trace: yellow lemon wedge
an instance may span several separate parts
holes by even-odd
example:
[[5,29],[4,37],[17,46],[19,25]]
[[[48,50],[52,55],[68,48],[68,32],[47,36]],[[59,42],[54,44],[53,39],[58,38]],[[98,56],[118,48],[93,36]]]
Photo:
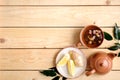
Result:
[[63,66],[66,64],[68,63],[66,62],[70,59],[70,55],[69,54],[65,54],[61,60],[59,61],[57,65],[58,67]]
[[68,63],[67,68],[68,66],[68,71],[71,76],[74,76],[75,72],[75,65],[73,61],[74,60],[69,60]]

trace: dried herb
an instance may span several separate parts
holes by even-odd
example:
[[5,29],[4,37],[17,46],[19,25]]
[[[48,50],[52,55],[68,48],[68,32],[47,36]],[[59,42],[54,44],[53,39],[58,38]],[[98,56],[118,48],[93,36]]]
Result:
[[59,80],[60,76],[57,76],[52,79],[53,80]]
[[113,40],[112,36],[108,33],[106,32],[104,32],[104,38],[107,40]]
[[52,76],[56,76],[56,72],[53,70],[44,70],[39,72],[42,73],[44,75],[54,77]]

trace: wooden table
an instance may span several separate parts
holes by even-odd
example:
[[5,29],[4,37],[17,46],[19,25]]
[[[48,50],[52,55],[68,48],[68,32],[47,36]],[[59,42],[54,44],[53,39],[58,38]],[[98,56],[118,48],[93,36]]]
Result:
[[[39,70],[47,69],[51,67],[55,66],[54,62],[57,54],[60,50],[66,47],[71,46],[79,41],[79,33],[82,28],[86,25],[92,24],[94,23],[99,26],[100,26],[102,30],[107,32],[111,34],[112,35],[113,28],[115,21],[120,27],[120,0],[0,0],[0,80],[50,80],[51,78],[52,77],[47,77],[40,74]],[[118,58],[114,58],[112,71],[105,75],[100,76],[102,75],[95,74],[89,77],[86,77],[85,74],[81,75],[79,78],[73,79],[71,80],[119,80],[120,74],[120,58],[116,57]],[[112,45],[114,44],[114,40],[112,41],[108,41],[104,40],[103,44],[98,48],[94,49],[88,49],[84,47],[81,47],[80,50],[84,52],[86,56],[87,57],[88,57],[92,54],[97,51],[101,51],[110,52],[107,48]],[[112,51],[117,53],[120,52],[120,49],[116,51]]]

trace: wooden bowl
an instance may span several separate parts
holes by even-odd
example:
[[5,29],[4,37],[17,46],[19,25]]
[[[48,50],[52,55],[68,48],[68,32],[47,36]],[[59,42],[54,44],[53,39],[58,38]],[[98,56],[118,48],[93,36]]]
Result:
[[104,39],[104,33],[103,32],[98,26],[94,25],[89,25],[87,26],[81,30],[80,35],[80,41],[82,45],[88,48],[95,48],[99,47],[102,43]]

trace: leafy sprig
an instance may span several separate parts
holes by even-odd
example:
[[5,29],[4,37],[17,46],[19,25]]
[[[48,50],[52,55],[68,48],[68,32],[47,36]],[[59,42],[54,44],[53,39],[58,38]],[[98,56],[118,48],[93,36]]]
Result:
[[118,54],[118,57],[120,57],[120,51]]
[[112,50],[114,51],[119,49],[120,47],[120,46],[115,45],[113,46],[112,46],[107,49]]
[[114,34],[113,34],[115,39],[120,40],[120,30],[117,24],[118,23],[115,23],[114,30]]
[[67,78],[66,77],[62,77],[62,80],[66,80]]
[[46,76],[53,77],[53,79],[51,80],[59,80],[60,78],[61,77],[62,77],[62,80],[66,80],[67,78],[61,76],[60,75],[56,68],[57,67],[53,67],[51,68],[47,69],[49,70],[44,70],[40,71],[40,73]]
[[104,36],[106,40],[111,41],[109,40],[113,40],[112,36],[108,33],[106,32],[104,32]]
[[[120,36],[120,30],[116,22],[114,27],[113,34],[115,40],[116,38],[117,42],[118,43],[116,43],[112,46],[107,49],[112,50],[114,51],[120,49],[120,42],[119,44]],[[104,32],[104,38],[109,41],[112,40],[113,40],[112,36],[108,33],[106,32]]]
[[51,80],[59,80],[60,76],[56,76]]
[[51,77],[56,76],[56,72],[53,70],[44,70],[39,72],[43,74],[46,76],[50,76]]

